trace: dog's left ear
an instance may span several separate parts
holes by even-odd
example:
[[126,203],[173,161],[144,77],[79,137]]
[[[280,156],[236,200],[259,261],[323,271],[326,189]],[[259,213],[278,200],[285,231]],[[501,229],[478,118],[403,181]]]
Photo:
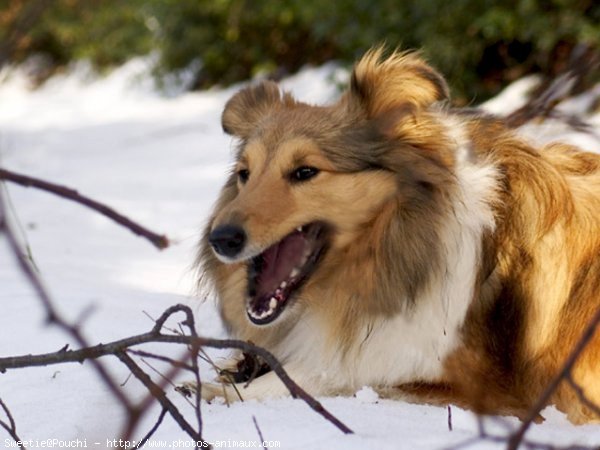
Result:
[[436,102],[448,99],[449,95],[447,85],[443,77],[415,53],[409,53],[393,52],[390,56],[384,57],[385,47],[378,47],[371,50],[357,63],[352,74],[350,90],[347,94],[351,103],[358,106],[370,118],[380,118],[387,113],[395,113],[399,111],[410,111],[414,112],[426,108]]
[[281,92],[277,84],[271,81],[264,81],[256,85],[245,88],[233,96],[227,103],[222,114],[222,126],[224,131],[229,134],[242,138],[247,138],[259,124],[261,120],[265,118],[278,108],[287,104],[294,103],[293,98],[289,94]]

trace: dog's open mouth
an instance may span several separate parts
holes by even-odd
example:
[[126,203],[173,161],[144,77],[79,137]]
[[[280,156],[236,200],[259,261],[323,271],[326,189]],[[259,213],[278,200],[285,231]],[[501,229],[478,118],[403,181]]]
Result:
[[248,271],[248,293],[247,312],[250,320],[254,323],[260,325],[269,323],[276,319],[284,309],[293,295],[305,282],[309,278],[326,249],[327,239],[327,228],[323,223],[315,222],[298,228],[254,258],[250,261]]

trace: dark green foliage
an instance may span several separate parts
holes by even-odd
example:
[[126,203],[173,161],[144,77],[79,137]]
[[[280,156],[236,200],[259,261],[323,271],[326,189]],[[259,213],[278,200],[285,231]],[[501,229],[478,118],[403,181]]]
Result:
[[217,83],[227,84],[251,77],[258,71],[273,73],[279,71],[294,72],[307,62],[319,63],[341,55],[333,51],[325,39],[317,39],[310,23],[299,15],[301,2],[289,1],[258,1],[228,0],[214,1],[181,0],[175,6],[169,1],[159,1],[155,3],[156,18],[161,16],[158,43],[161,55],[161,71],[167,71],[186,68],[194,58],[200,58],[202,68],[197,81],[197,86],[205,86]]
[[[586,43],[596,50],[600,48],[600,2],[593,0],[340,0],[333,2],[314,0],[54,0],[11,53],[12,60],[21,60],[34,52],[43,52],[50,56],[53,64],[59,66],[74,59],[89,58],[99,69],[121,63],[130,57],[158,49],[160,57],[157,72],[158,77],[187,67],[198,61],[195,86],[224,85],[251,77],[258,72],[266,72],[276,77],[296,71],[305,64],[317,64],[334,58],[349,64],[375,43],[386,42],[390,47],[421,48],[430,61],[447,76],[456,94],[466,101],[479,100],[494,93],[505,84],[527,73],[539,70],[551,76],[562,69],[572,48],[578,43]],[[0,7],[13,7],[26,4],[27,0],[0,0]],[[5,12],[0,12],[0,39],[7,34],[9,20],[2,20]]]
[[[20,62],[33,54],[42,53],[47,59],[47,64],[58,67],[76,59],[89,59],[98,69],[123,63],[132,56],[147,53],[152,49],[153,39],[145,24],[144,1],[96,0],[0,0],[0,39],[4,39],[10,34],[11,28],[20,28],[14,24],[27,23],[31,13],[40,13],[33,24],[27,24],[26,29],[20,29],[10,50],[10,59],[15,62]],[[35,9],[36,3],[44,6]]]

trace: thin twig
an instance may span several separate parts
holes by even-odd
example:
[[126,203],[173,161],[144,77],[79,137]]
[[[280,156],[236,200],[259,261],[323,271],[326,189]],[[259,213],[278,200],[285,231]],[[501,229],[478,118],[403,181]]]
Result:
[[4,180],[18,184],[25,187],[32,187],[46,191],[83,205],[99,213],[121,225],[127,228],[136,235],[143,237],[150,241],[154,246],[161,250],[169,246],[169,239],[164,235],[160,235],[151,231],[119,213],[113,209],[88,197],[81,195],[74,189],[10,171],[0,168],[0,180]]
[[3,422],[5,421],[0,420],[0,426],[5,429],[16,443],[19,448],[25,449],[22,439],[18,435],[16,429],[16,424],[12,415],[9,409],[3,400],[0,397],[0,406],[4,412],[7,417],[9,423]]
[[[143,358],[139,360],[145,365],[153,372],[157,375],[163,380],[165,384],[170,385],[174,388],[178,387],[177,386],[172,380],[171,378],[161,372],[147,361]],[[178,366],[173,366],[178,369],[181,368],[181,365],[176,365]]]
[[573,94],[589,74],[597,72],[600,66],[600,55],[597,50],[586,44],[578,44],[572,50],[567,67],[564,71],[552,79],[542,84],[542,87],[532,94],[528,102],[522,107],[513,112],[503,119],[508,127],[517,128],[534,119],[543,119],[550,118],[559,120],[564,122],[576,131],[585,132],[597,136],[591,125],[575,115],[561,112],[555,109],[561,102]]
[[[455,445],[443,448],[446,450],[461,450],[475,446],[479,447],[483,441],[493,442],[499,444],[507,444],[509,436],[505,435],[491,434],[486,430],[481,416],[477,416],[478,426],[478,435],[467,439]],[[591,446],[573,445],[559,446],[553,443],[550,444],[523,439],[521,444],[526,448],[530,450],[599,450],[600,447],[596,445]],[[498,420],[498,417],[491,417],[495,422],[504,425],[509,426],[506,422]]]
[[265,441],[265,440],[261,430],[258,424],[255,416],[253,414],[252,418],[259,437],[261,442],[261,448],[264,450],[270,450],[264,445]]
[[140,350],[135,350],[129,349],[128,352],[137,356],[144,358],[156,359],[156,360],[170,364],[171,366],[180,368],[191,372],[193,370],[192,366],[182,361],[148,352]]
[[567,358],[560,371],[549,384],[528,413],[521,425],[513,435],[509,438],[507,450],[516,450],[523,440],[525,434],[533,422],[539,415],[541,411],[548,403],[553,394],[570,373],[579,357],[593,337],[600,322],[600,309],[599,307],[584,331],[581,337]]
[[[198,359],[200,347],[197,343],[189,345],[191,363],[197,388],[195,391],[195,411],[199,432],[202,433],[203,423],[201,409],[201,386],[200,371],[198,363]],[[198,337],[195,325],[194,317],[192,312],[189,308],[185,311],[186,315],[186,320],[182,323],[189,328],[191,336],[196,338]]]
[[[57,312],[49,295],[38,274],[33,268],[31,264],[21,249],[14,232],[8,220],[6,212],[3,193],[0,188],[0,232],[4,232],[7,238],[8,242],[13,254],[16,259],[21,270],[36,293],[46,313],[48,323],[54,323],[65,331],[83,348],[88,347],[89,345],[77,327],[69,325]],[[96,360],[90,361],[99,375],[115,397],[127,408],[131,408],[131,403],[119,387],[117,382],[111,377],[105,367]]]
[[166,408],[163,408],[157,420],[157,421],[148,433],[140,440],[136,446],[136,448],[144,447],[148,441],[157,430],[161,424],[164,418],[168,411]]
[[[176,385],[170,380],[175,376],[173,371],[168,375],[163,374],[142,358],[155,359],[159,361],[170,363],[169,364],[174,368],[178,370],[182,369],[188,371],[193,372],[194,370],[191,365],[184,362],[187,357],[183,360],[177,360],[148,352],[137,350],[128,349],[127,353],[142,357],[141,361],[149,367],[153,371],[159,375],[165,382],[174,386],[176,391],[180,391],[181,387]],[[184,400],[194,409],[197,405],[190,400],[187,395],[183,395]]]
[[18,215],[9,191],[5,183],[0,183],[0,189],[3,189],[3,192],[5,204],[5,209],[8,217],[9,213],[10,214],[15,224],[27,257],[35,270],[39,273],[39,269],[34,259],[30,244],[28,240],[26,231]]
[[573,389],[577,393],[578,397],[582,403],[596,414],[600,419],[600,407],[587,398],[584,391],[580,385],[576,383],[570,372],[566,377],[566,381],[570,384]]
[[[156,385],[156,389],[150,389],[145,385],[148,392],[145,398],[138,402],[134,409],[129,411],[128,419],[121,434],[123,440],[128,441],[134,436],[137,427],[144,413],[149,410],[153,402],[157,401],[156,392],[161,392],[166,397],[165,388],[168,384],[173,384],[170,380],[174,379],[181,369],[180,365],[175,365],[165,374],[159,373],[162,381],[159,383],[153,383]],[[173,418],[183,429],[184,424],[179,423],[179,416],[172,416]],[[130,353],[128,348],[125,352]]]
[[185,419],[178,409],[169,399],[163,389],[152,380],[135,362],[132,358],[123,351],[117,351],[115,354],[119,360],[125,364],[132,373],[146,388],[161,405],[173,418],[187,435],[198,443],[204,443],[204,442],[201,436]]

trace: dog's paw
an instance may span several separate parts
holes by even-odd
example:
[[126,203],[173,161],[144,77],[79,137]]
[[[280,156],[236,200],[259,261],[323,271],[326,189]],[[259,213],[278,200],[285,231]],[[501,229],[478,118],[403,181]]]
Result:
[[184,382],[175,386],[175,391],[180,393],[181,394],[185,397],[190,397],[194,395],[197,391],[197,387],[198,387],[196,382]]
[[[223,398],[227,403],[238,400],[239,398],[231,387],[225,383],[202,383],[200,390],[201,398],[207,402],[211,402],[218,397]],[[194,381],[180,383],[175,389],[178,392],[187,397],[191,397],[197,394],[198,390],[198,384]]]
[[237,351],[229,358],[220,361],[214,366],[218,374],[217,380],[222,383],[229,385],[239,384],[248,382],[267,373],[272,369],[257,356],[250,354]]
[[218,375],[216,379],[219,383],[226,384],[231,384],[240,381],[240,374],[239,369],[241,362],[245,359],[241,352],[229,358],[219,361],[217,366],[215,368],[217,371]]

